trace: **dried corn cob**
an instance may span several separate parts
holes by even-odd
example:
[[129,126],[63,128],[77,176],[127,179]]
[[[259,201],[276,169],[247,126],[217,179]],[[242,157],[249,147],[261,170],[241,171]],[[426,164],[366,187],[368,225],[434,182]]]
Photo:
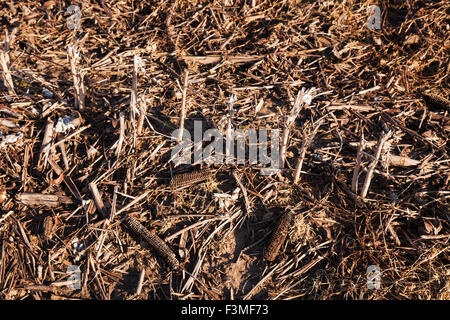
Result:
[[265,251],[264,258],[269,261],[273,261],[276,257],[287,236],[291,223],[293,219],[293,216],[291,212],[286,212],[281,218],[274,230],[268,245]]
[[429,93],[430,94],[422,93],[422,95],[427,104],[431,104],[441,108],[446,109],[444,108],[450,109],[450,101],[443,97],[435,94]]
[[176,175],[172,178],[170,182],[170,186],[175,188],[192,184],[206,180],[212,177],[212,173],[209,169],[205,169],[203,170],[186,173]]
[[123,222],[128,228],[147,242],[155,251],[159,255],[169,264],[172,269],[178,269],[180,265],[178,260],[175,254],[159,236],[155,233],[148,230],[138,221],[132,217],[126,216]]

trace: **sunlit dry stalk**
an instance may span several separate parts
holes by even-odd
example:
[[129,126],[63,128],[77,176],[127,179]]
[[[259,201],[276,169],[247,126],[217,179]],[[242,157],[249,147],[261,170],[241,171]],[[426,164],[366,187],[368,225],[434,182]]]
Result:
[[0,65],[2,70],[1,74],[3,79],[4,84],[8,91],[9,95],[16,95],[15,91],[14,90],[14,85],[10,71],[9,66],[10,61],[9,52],[9,39],[8,32],[6,29],[5,36],[5,41],[3,49],[0,45]]
[[123,112],[122,111],[119,115],[120,132],[116,150],[116,156],[119,156],[122,149],[125,133],[125,116]]
[[233,170],[232,175],[233,173],[233,176],[240,187],[243,193],[245,204],[247,215],[251,213],[252,211],[252,207],[251,207],[249,199],[248,200],[247,190],[241,181],[241,180],[236,170]]
[[[67,156],[66,148],[64,143],[61,143],[59,146],[59,147],[62,157],[64,164],[65,170],[69,170],[69,164]],[[57,134],[57,141],[61,141],[63,138],[63,136],[61,134]]]
[[97,186],[94,182],[90,182],[92,183],[89,183],[89,188],[93,197],[94,202],[97,209],[103,218],[106,218],[107,216],[106,209],[103,202],[100,194],[98,190]]
[[47,156],[48,158],[48,153],[50,150],[53,134],[54,124],[52,120],[51,119],[47,119],[45,130],[41,147],[38,162],[38,170],[42,170],[43,167],[45,167]]
[[142,290],[143,285],[145,277],[145,269],[142,269],[140,273],[138,282],[136,290],[136,295],[140,295],[140,294]]
[[292,183],[297,184],[300,178],[300,177],[302,166],[306,153],[307,150],[315,136],[320,125],[322,121],[321,118],[316,124],[312,132],[309,134],[304,138],[297,163],[294,174],[294,179]]
[[289,116],[285,116],[284,123],[283,134],[280,147],[280,164],[281,168],[284,168],[285,159],[286,159],[285,155],[288,143],[289,135],[291,127],[295,120],[298,116],[304,104],[303,99],[304,92],[301,90],[299,90],[293,107]]
[[40,206],[53,207],[57,207],[62,204],[72,204],[73,202],[71,198],[66,196],[50,194],[24,192],[23,192],[17,195],[18,200],[25,205],[30,206]]
[[197,171],[180,174],[173,176],[170,182],[170,186],[174,188],[185,186],[203,181],[212,178],[213,174],[212,173],[209,169],[205,169]]
[[4,126],[11,129],[17,129],[21,127],[15,122],[18,120],[14,119],[13,120],[7,119],[0,119],[0,126]]
[[83,110],[85,106],[85,89],[83,81],[83,76],[78,65],[78,61],[80,57],[79,49],[77,45],[70,45],[67,49],[69,62],[70,62],[73,79],[75,92],[75,106],[79,108],[79,110]]
[[182,90],[182,102],[180,114],[180,120],[178,137],[177,141],[181,143],[183,135],[184,128],[184,124],[186,116],[186,97],[188,82],[188,76],[189,78],[188,70],[185,70],[184,77],[184,82]]
[[364,138],[364,134],[362,130],[361,131],[361,138],[357,153],[357,157],[355,167],[353,171],[352,183],[351,187],[352,191],[356,194],[357,193],[358,185],[358,180],[360,168],[361,167],[362,155],[364,149],[366,145],[366,142]]
[[284,243],[286,239],[290,226],[293,220],[293,214],[289,211],[284,213],[279,221],[276,226],[273,232],[267,247],[264,254],[264,258],[269,261],[273,261],[276,258],[281,247]]
[[134,218],[130,216],[126,216],[123,221],[124,225],[148,243],[156,253],[162,257],[169,266],[173,269],[178,269],[180,266],[179,262],[175,254],[167,245],[157,234],[146,229],[139,221]]
[[145,101],[143,99],[139,105],[139,111],[140,111],[137,128],[137,134],[140,135],[142,131],[144,123],[145,117],[146,117],[147,105]]
[[392,166],[405,167],[417,166],[423,162],[418,160],[417,160],[406,157],[389,154],[387,158],[388,163]]
[[135,135],[140,133],[136,125],[136,114],[139,113],[141,118],[142,115],[143,117],[142,112],[138,106],[138,95],[137,90],[138,74],[138,70],[143,68],[143,63],[141,59],[138,55],[135,55],[133,60],[132,83],[132,87],[130,103],[130,120],[133,127],[135,131],[134,132],[134,141],[136,137],[137,136]]
[[232,122],[233,124],[234,108],[234,103],[236,100],[236,95],[233,93],[230,98],[228,102],[228,115],[227,120],[226,141],[225,163],[230,164],[234,163],[234,151],[233,149],[234,137],[232,129],[233,127]]
[[73,291],[73,290],[65,286],[72,284],[74,284],[74,280],[69,280],[71,281],[65,281],[61,282],[53,283],[49,286],[45,285],[26,285],[22,288],[18,288],[16,289],[23,290],[31,291],[44,292],[49,292],[54,294],[63,295],[70,295]]
[[66,175],[60,166],[50,157],[49,160],[49,164],[50,164],[57,175],[63,175],[63,180],[69,190],[72,194],[79,202],[80,204],[84,203],[81,195],[78,189],[70,177]]
[[369,167],[365,179],[361,194],[361,197],[364,198],[366,197],[374,171],[379,159],[385,143],[390,137],[392,133],[390,130],[387,134],[383,130],[383,133],[379,140],[378,139],[378,144],[377,149],[375,154],[375,158]]

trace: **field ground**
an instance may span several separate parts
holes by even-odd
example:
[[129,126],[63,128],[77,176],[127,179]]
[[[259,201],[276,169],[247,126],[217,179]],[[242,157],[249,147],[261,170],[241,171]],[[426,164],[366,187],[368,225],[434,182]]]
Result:
[[[151,1],[113,0],[55,1],[2,1],[0,5],[1,37],[0,80],[0,299],[450,299],[450,237],[449,89],[450,7],[449,1],[254,1],[250,0],[180,1]],[[170,185],[171,176],[208,167],[205,163],[175,166],[170,154],[177,143],[170,136],[182,124],[192,134],[195,121],[201,121],[204,130],[216,129],[224,134],[229,129],[280,129],[285,138],[283,170],[273,175],[262,175],[259,164],[211,164],[209,178],[180,188]],[[150,243],[159,237],[170,248],[160,254],[122,222],[129,215],[149,230]],[[280,248],[272,248],[273,259],[267,259],[268,244],[280,218],[289,213],[293,218],[277,234]],[[379,268],[380,287],[370,288],[371,281],[370,268]],[[380,8],[380,28],[369,28],[378,11],[367,11],[372,4]],[[294,179],[299,160],[303,159],[299,177]]]

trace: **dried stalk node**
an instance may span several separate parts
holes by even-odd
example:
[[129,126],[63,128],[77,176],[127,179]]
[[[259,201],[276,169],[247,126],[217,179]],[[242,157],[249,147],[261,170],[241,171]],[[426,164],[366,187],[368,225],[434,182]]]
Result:
[[127,228],[128,228],[148,243],[154,250],[158,255],[162,257],[167,264],[173,269],[179,269],[180,265],[178,260],[175,254],[161,238],[155,233],[151,232],[147,229],[138,221],[134,217],[127,216],[123,222]]
[[291,224],[293,219],[293,216],[291,212],[286,212],[281,218],[275,228],[272,234],[269,242],[264,254],[264,259],[271,261],[275,260],[281,247],[285,241]]

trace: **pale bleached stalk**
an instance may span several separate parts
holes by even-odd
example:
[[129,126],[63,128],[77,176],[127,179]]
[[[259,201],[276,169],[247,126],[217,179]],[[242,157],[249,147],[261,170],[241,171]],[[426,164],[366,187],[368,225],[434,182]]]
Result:
[[14,90],[14,85],[10,71],[9,66],[10,61],[9,52],[9,38],[7,30],[5,34],[5,39],[4,48],[0,48],[0,64],[2,71],[1,75],[2,75],[3,80],[4,84],[8,91],[9,95],[13,95],[15,96],[16,94]]
[[380,157],[384,144],[389,138],[391,134],[391,132],[385,133],[383,132],[382,136],[380,137],[375,155],[375,159],[373,161],[370,165],[367,172],[362,190],[361,195],[362,198],[365,198],[367,194],[371,181],[373,174],[374,171]]
[[225,155],[226,153],[225,162],[227,164],[233,164],[234,162],[234,152],[233,148],[234,142],[233,125],[232,125],[234,113],[234,103],[236,99],[236,98],[235,94],[232,94],[229,100],[228,105],[228,117],[227,121],[226,140],[226,148]]
[[363,151],[366,145],[365,142],[364,138],[364,134],[362,131],[361,138],[357,153],[357,157],[355,167],[353,173],[351,189],[356,195],[358,188],[358,178],[361,165]]
[[137,135],[140,135],[142,131],[145,117],[146,117],[146,108],[147,110],[145,99],[142,97],[139,104],[138,101],[137,86],[137,82],[138,68],[141,72],[145,72],[143,60],[142,62],[141,58],[137,55],[135,55],[134,58],[133,82],[132,104],[133,102],[132,111],[134,112],[139,110],[139,117],[137,126],[136,131]]
[[283,168],[284,168],[285,159],[286,159],[285,155],[288,141],[290,129],[287,123],[287,117],[285,117],[284,122],[283,134],[280,147],[280,167]]
[[184,77],[184,82],[182,92],[182,102],[180,114],[179,134],[178,137],[177,142],[181,142],[183,137],[184,125],[185,120],[186,116],[186,98],[188,82],[188,70],[185,70]]
[[306,153],[307,150],[315,136],[320,125],[323,119],[319,119],[321,120],[318,120],[312,132],[306,136],[305,137],[301,148],[300,153],[295,170],[294,175],[294,184],[297,184],[300,178],[300,177],[302,166]]
[[289,116],[285,117],[284,124],[283,134],[280,146],[280,169],[284,168],[284,164],[286,159],[286,152],[288,144],[290,130],[295,121],[298,116],[304,105],[308,105],[310,103],[304,100],[305,94],[312,94],[312,90],[307,91],[305,92],[302,88],[298,93],[293,107]]
[[125,116],[122,111],[119,115],[119,119],[120,129],[119,138],[116,151],[116,156],[120,156],[119,155],[121,151],[124,139],[125,133]]
[[100,194],[98,190],[97,186],[94,182],[90,182],[92,183],[89,183],[89,188],[93,197],[94,203],[97,209],[103,218],[106,218],[107,216],[106,209],[103,202]]
[[139,110],[140,112],[138,122],[137,130],[137,134],[140,135],[142,131],[145,118],[147,109],[147,105],[146,105],[145,101],[141,101],[143,102],[139,104]]
[[[65,170],[69,170],[69,164],[67,156],[66,148],[64,143],[62,143],[58,145],[59,148],[61,153],[64,165]],[[58,133],[57,136],[57,141],[61,141],[63,138],[63,136],[62,135]]]
[[299,90],[293,107],[291,111],[290,115],[285,118],[283,134],[281,146],[281,150],[280,154],[281,160],[280,162],[281,168],[284,168],[284,165],[286,157],[285,155],[288,143],[289,135],[291,127],[295,120],[298,116],[304,104],[303,99],[304,92],[301,90]]
[[140,273],[140,274],[136,290],[136,295],[140,295],[142,290],[143,285],[145,277],[145,269],[142,269]]
[[134,61],[132,75],[132,87],[130,103],[130,115],[131,121],[133,126],[135,126],[136,113],[137,109],[137,81],[138,63],[138,59],[139,59],[137,55],[134,56]]
[[38,170],[42,170],[43,167],[45,167],[46,161],[44,161],[44,164],[42,163],[43,159],[46,159],[51,146],[51,143],[53,135],[54,124],[52,120],[48,119],[47,120],[45,129],[39,157],[38,162]]
[[79,49],[77,45],[70,45],[67,50],[73,78],[75,93],[75,105],[79,110],[83,110],[85,106],[85,89],[83,81],[83,76],[78,65],[78,62],[80,55]]
[[249,199],[248,200],[247,190],[241,181],[239,176],[237,172],[234,169],[232,173],[233,175],[233,176],[240,187],[242,191],[245,203],[246,211],[247,215],[251,214],[252,210]]

